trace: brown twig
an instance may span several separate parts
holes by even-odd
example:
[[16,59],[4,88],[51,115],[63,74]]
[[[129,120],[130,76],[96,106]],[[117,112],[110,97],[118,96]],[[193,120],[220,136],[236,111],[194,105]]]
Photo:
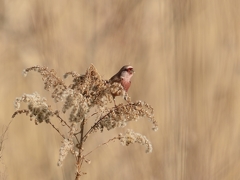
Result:
[[[85,119],[88,119],[93,116],[99,113],[97,112],[94,113]],[[82,132],[80,131],[74,134],[75,135],[76,135]]]
[[77,160],[77,171],[75,180],[78,180],[80,178],[81,174],[80,172],[82,171],[80,171],[82,164],[83,161],[82,154],[83,138],[85,136],[83,136],[85,121],[85,119],[81,122],[80,127],[81,131],[80,135],[80,139],[79,152]]
[[127,104],[123,105],[125,104],[121,104],[117,106],[112,107],[112,109],[97,121],[89,130],[84,136],[83,139],[85,141],[89,133],[90,134],[94,129],[101,121],[103,119],[107,116],[115,110],[113,109],[116,109],[122,106],[124,106],[131,105],[129,106],[134,105],[134,103],[131,103]]
[[108,140],[107,142],[100,144],[95,148],[83,156],[84,157],[86,157],[87,156],[100,147],[104,145],[106,145],[110,142],[115,140],[119,138],[118,137],[114,137],[114,138]]
[[102,119],[106,117],[106,116],[112,112],[112,110],[110,111],[98,120],[88,131],[84,136],[83,139],[83,141],[85,141],[88,135],[89,134],[93,131],[96,126],[100,123]]
[[[4,150],[3,149],[3,142],[5,141],[5,137],[7,130],[8,132],[9,127],[12,122],[12,120],[11,120],[6,127],[2,133],[0,137],[0,151]],[[0,157],[1,159],[1,154]]]
[[63,137],[63,139],[65,139],[64,135],[61,134],[58,128],[57,128],[49,121],[48,123]]
[[[60,118],[61,123],[64,123],[70,130],[71,128],[67,123],[67,122],[61,118],[57,112],[54,113],[59,120]],[[79,140],[76,135],[77,134],[73,134],[77,141],[79,144]]]
[[64,123],[68,128],[72,128],[67,124],[67,122],[60,117],[58,113],[55,112],[54,115],[55,113],[56,117],[60,119],[61,123]]
[[[9,128],[9,127],[12,122],[12,120],[11,120],[6,127],[2,134],[2,137],[4,137]],[[3,138],[3,140],[4,140],[4,139]]]

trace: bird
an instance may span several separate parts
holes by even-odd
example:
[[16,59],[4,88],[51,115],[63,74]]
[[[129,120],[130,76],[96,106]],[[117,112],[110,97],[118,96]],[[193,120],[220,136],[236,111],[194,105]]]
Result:
[[[131,83],[131,79],[135,71],[134,71],[133,67],[129,65],[126,65],[124,66],[113,76],[109,79],[109,83],[111,84],[116,83],[120,83],[122,86],[125,92],[127,92],[130,87]],[[116,94],[111,94],[113,95],[113,99],[115,99],[115,96],[119,96]]]

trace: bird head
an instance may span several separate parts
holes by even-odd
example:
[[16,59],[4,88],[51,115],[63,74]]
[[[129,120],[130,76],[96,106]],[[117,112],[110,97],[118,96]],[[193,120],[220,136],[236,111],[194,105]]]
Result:
[[128,80],[130,80],[133,75],[134,71],[133,67],[129,65],[127,65],[123,66],[120,70],[119,73],[121,77],[122,78]]

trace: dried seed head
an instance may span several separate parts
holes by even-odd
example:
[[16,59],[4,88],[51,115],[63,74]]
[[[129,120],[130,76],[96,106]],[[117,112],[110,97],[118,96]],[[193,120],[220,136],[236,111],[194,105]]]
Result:
[[16,99],[14,104],[17,111],[20,107],[20,103],[23,102],[27,103],[28,105],[28,109],[30,113],[30,117],[35,117],[35,120],[37,124],[43,122],[43,121],[48,122],[49,122],[51,116],[55,115],[54,114],[49,107],[46,102],[46,100],[45,98],[41,98],[39,94],[36,92],[32,94],[24,94],[20,97],[16,98]]
[[101,111],[102,111],[106,108],[104,108],[108,103],[112,101],[112,97],[110,91],[110,84],[106,81],[102,80],[101,76],[98,73],[93,65],[91,65],[87,70],[85,74],[86,75],[79,75],[74,72],[69,72],[65,74],[65,78],[66,77],[71,74],[74,79],[73,78],[73,83],[68,86],[72,91],[67,95],[66,96],[63,108],[63,112],[65,113],[68,109],[72,109],[71,111],[69,120],[72,122],[80,122],[86,117],[85,115],[89,112],[91,108],[96,107]]
[[138,143],[141,145],[145,145],[146,147],[146,153],[151,153],[153,148],[152,149],[152,145],[150,141],[143,135],[139,133],[135,133],[133,130],[129,129],[128,129],[125,135],[121,134],[120,133],[118,137],[120,141],[123,146],[127,146],[131,144]]
[[150,105],[146,103],[141,101],[138,101],[134,103],[124,104],[120,104],[117,106],[106,115],[104,117],[103,116],[99,127],[102,131],[102,128],[106,127],[108,130],[112,129],[116,127],[124,127],[126,124],[127,123],[131,121],[136,121],[140,118],[142,117],[146,117],[150,119],[150,120],[153,124],[153,130],[155,130],[158,128],[157,123],[154,118],[153,109]]
[[65,139],[62,141],[62,145],[59,151],[59,159],[57,164],[58,166],[62,166],[63,162],[63,161],[66,157],[68,153],[68,152],[72,150],[74,146],[74,144],[71,140],[67,139]]

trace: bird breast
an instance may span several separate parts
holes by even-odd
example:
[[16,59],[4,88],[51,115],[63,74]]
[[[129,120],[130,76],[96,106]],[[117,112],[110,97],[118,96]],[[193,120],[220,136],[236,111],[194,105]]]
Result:
[[124,79],[122,79],[121,84],[126,92],[127,92],[131,84],[131,81],[128,81]]

